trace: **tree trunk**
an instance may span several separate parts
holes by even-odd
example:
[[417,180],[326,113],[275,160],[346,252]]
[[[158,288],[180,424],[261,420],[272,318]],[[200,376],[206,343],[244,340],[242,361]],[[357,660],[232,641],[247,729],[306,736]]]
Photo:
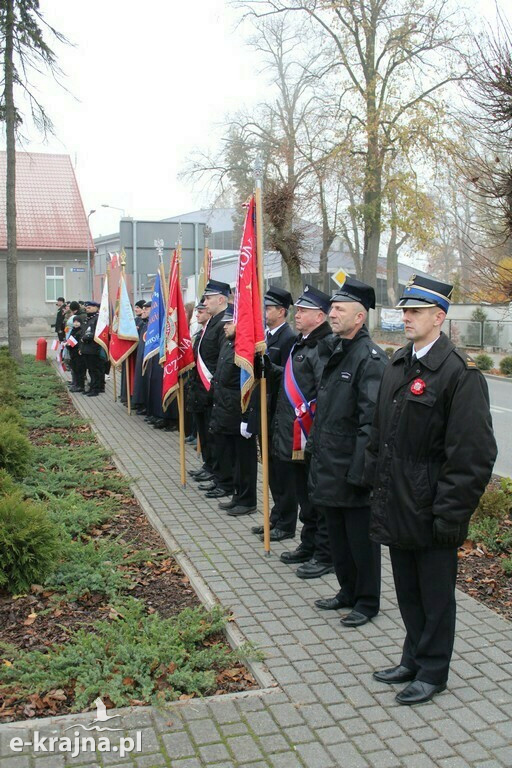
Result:
[[398,299],[399,284],[398,279],[398,259],[397,236],[397,229],[396,224],[392,224],[391,229],[391,233],[387,251],[386,267],[387,281],[387,292],[388,304],[391,308],[396,306]]
[[287,269],[290,288],[294,303],[303,292],[303,284],[300,265],[295,259],[287,263]]
[[14,23],[14,0],[6,0],[5,46],[4,61],[6,140],[6,157],[7,161],[6,178],[6,212],[7,234],[7,257],[6,262],[7,284],[7,309],[8,345],[11,356],[18,362],[22,362],[21,343],[19,327],[17,295],[17,249],[16,226],[16,162],[15,143],[16,113],[13,88],[14,78],[13,45]]

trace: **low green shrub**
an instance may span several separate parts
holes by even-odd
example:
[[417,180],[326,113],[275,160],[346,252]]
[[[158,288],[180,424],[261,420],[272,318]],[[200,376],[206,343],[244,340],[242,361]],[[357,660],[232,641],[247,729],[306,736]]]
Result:
[[19,492],[0,498],[0,585],[5,586],[9,592],[14,594],[28,591],[32,583],[42,583],[54,568],[59,558],[61,531],[49,518],[44,507],[23,499]]
[[508,558],[503,559],[501,563],[502,569],[507,577],[512,577],[512,557],[508,557]]
[[482,353],[475,357],[475,362],[478,368],[483,371],[487,371],[494,367],[494,363],[492,358],[488,354]]
[[14,424],[0,422],[0,468],[6,469],[14,478],[20,479],[24,477],[28,470],[32,453],[32,448],[30,443],[26,436],[22,434]]
[[70,598],[74,598],[95,593],[104,594],[112,600],[119,596],[122,591],[129,589],[131,585],[130,576],[119,567],[155,558],[155,554],[147,549],[138,551],[127,556],[127,548],[113,540],[98,540],[85,542],[79,541],[70,541],[65,545],[64,556],[50,577],[45,581],[45,585],[63,592]]
[[510,478],[502,478],[498,486],[495,484],[490,484],[485,491],[481,498],[478,506],[472,518],[473,523],[484,518],[494,518],[500,520],[505,519],[510,513],[512,506],[512,483]]
[[[0,665],[0,684],[15,684],[17,691],[37,692],[70,687],[74,689],[76,709],[86,707],[98,696],[108,696],[116,707],[127,706],[135,699],[150,702],[178,699],[181,694],[203,695],[215,692],[217,673],[248,657],[261,658],[249,645],[233,651],[226,646],[213,645],[205,648],[203,641],[224,628],[226,617],[221,608],[215,607],[209,612],[202,607],[185,609],[176,617],[164,619],[157,614],[146,616],[142,605],[132,599],[120,611],[122,617],[114,621],[102,621],[95,624],[94,631],[78,630],[66,645],[51,649],[44,653],[40,651],[19,652],[11,665]],[[169,685],[169,690],[161,691],[162,682]]]
[[508,376],[512,375],[512,356],[505,356],[500,362],[499,366],[502,373]]
[[86,499],[77,492],[72,492],[64,497],[49,496],[45,502],[51,519],[62,526],[72,538],[85,534],[92,528],[102,523],[114,515],[120,505],[116,499],[107,499],[100,501],[94,499]]
[[498,542],[499,530],[499,523],[498,519],[489,517],[484,517],[470,524],[468,534],[469,539],[475,543],[484,545],[486,549],[492,552],[496,552],[500,551],[500,546]]
[[396,351],[394,347],[387,346],[384,350],[388,358],[391,358],[395,352]]

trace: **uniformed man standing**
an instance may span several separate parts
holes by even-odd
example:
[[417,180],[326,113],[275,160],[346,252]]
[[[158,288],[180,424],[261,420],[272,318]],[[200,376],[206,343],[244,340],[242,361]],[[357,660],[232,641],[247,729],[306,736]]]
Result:
[[313,423],[317,393],[326,357],[319,354],[319,342],[332,333],[327,318],[330,304],[330,296],[306,284],[303,293],[295,303],[295,322],[299,335],[285,366],[274,419],[272,451],[280,461],[287,462],[294,485],[300,509],[300,518],[303,525],[300,545],[295,550],[281,553],[281,561],[288,563],[302,563],[296,572],[300,578],[313,579],[332,572],[333,568],[325,519],[311,504],[308,493],[308,469],[303,452]]
[[[197,428],[204,460],[203,467],[198,470],[192,470],[188,473],[198,482],[203,483],[215,482],[214,471],[216,467],[215,456],[214,436],[209,432],[209,425],[213,401],[213,394],[211,390],[211,383],[215,371],[221,345],[225,337],[222,320],[223,314],[227,306],[230,293],[230,286],[226,283],[214,280],[209,280],[205,288],[203,300],[210,318],[200,339],[197,349],[196,366],[201,388],[204,392],[205,405],[204,410],[196,413]],[[210,498],[220,498],[226,495],[226,491],[221,488],[208,486],[201,489],[206,491],[206,495]]]
[[469,521],[490,478],[497,451],[492,428],[487,383],[477,367],[441,330],[449,308],[452,286],[432,279],[414,276],[408,284],[397,306],[403,310],[405,334],[410,343],[395,354],[383,377],[366,458],[365,474],[374,487],[370,533],[373,542],[389,545],[397,598],[407,633],[399,666],[373,673],[374,679],[386,683],[409,683],[395,698],[400,704],[411,705],[427,701],[446,687],[454,640],[456,607],[457,549],[466,539]]
[[87,315],[85,326],[82,326],[82,336],[80,342],[79,354],[85,358],[87,371],[90,378],[90,383],[89,390],[83,393],[87,396],[94,397],[104,391],[104,353],[101,346],[94,339],[98,317],[99,302],[89,301],[85,303],[85,308]]
[[320,509],[326,519],[333,562],[340,589],[336,597],[316,600],[315,605],[322,610],[353,608],[341,621],[344,626],[355,627],[365,624],[378,613],[380,598],[380,546],[371,542],[369,537],[370,493],[364,479],[364,458],[381,380],[388,357],[371,339],[365,324],[369,308],[375,308],[374,288],[348,276],[343,286],[332,296],[329,317],[334,334],[318,344],[327,346],[331,354],[324,368],[318,391],[314,426],[307,448],[311,453],[309,481],[311,503]]
[[[269,484],[273,500],[273,505],[270,516],[271,541],[280,541],[294,537],[296,528],[298,505],[292,473],[288,462],[284,462],[271,453],[272,427],[283,370],[297,336],[287,321],[288,312],[293,300],[289,292],[276,286],[270,285],[264,297],[266,328],[266,353],[273,366],[272,374],[267,381],[269,452]],[[260,392],[258,386],[252,395],[250,405],[244,417],[248,434],[259,434],[260,413]],[[263,526],[259,525],[252,528],[252,532],[263,537]]]

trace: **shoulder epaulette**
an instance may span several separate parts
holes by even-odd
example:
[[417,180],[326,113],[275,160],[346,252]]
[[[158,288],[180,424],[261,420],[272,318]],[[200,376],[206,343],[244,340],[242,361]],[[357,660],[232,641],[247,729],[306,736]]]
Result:
[[457,348],[455,348],[455,352],[463,362],[468,370],[469,369],[479,370],[477,365],[475,361],[468,354]]

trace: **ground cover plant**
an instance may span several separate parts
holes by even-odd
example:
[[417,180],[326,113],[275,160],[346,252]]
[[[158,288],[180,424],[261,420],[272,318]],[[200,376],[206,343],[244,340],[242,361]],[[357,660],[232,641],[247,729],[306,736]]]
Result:
[[[130,491],[128,479],[119,474],[108,453],[100,447],[86,422],[78,417],[63,384],[52,368],[28,358],[19,370],[0,349],[0,391],[10,390],[9,402],[0,408],[0,431],[4,425],[6,451],[0,453],[0,722],[79,711],[89,708],[99,695],[108,707],[143,704],[246,689],[257,684],[242,663],[244,658],[258,655],[248,647],[232,651],[227,644],[222,630],[229,618],[220,607],[208,612],[201,606],[186,577],[148,521]],[[29,459],[23,463],[23,451],[15,467],[10,455],[22,436],[27,442]]]

